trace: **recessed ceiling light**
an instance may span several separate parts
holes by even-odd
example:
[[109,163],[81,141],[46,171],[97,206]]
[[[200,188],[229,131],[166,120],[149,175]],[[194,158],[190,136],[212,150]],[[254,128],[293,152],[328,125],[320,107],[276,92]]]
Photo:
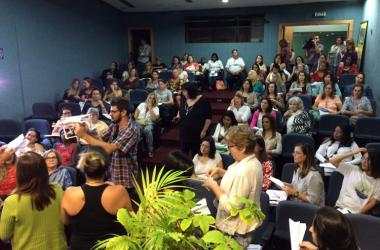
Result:
[[230,1],[228,0],[222,0],[223,3],[228,3]]

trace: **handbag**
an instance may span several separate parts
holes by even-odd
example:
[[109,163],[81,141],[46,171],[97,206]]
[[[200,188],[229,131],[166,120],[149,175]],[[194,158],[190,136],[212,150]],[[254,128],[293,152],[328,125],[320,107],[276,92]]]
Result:
[[144,126],[148,125],[148,120],[144,118],[138,118],[137,120],[136,118],[136,122],[142,127],[146,127]]

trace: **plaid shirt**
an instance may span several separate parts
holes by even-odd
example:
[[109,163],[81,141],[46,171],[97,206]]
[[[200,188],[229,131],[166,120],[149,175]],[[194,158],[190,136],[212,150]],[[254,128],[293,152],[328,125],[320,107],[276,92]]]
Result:
[[111,124],[108,129],[103,136],[102,139],[106,142],[117,145],[118,149],[117,151],[113,152],[111,161],[110,172],[112,182],[122,185],[127,188],[134,188],[134,181],[133,176],[138,177],[139,173],[139,169],[137,156],[138,144],[140,137],[140,131],[135,122],[129,120],[128,124],[123,128],[119,128],[118,135],[117,133],[116,139],[113,140],[114,136],[117,131],[115,124]]

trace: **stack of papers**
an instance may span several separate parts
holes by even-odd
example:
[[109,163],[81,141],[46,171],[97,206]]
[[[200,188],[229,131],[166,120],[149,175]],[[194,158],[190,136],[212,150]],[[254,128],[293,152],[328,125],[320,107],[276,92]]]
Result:
[[282,189],[285,185],[284,184],[282,181],[276,178],[271,176],[270,179],[275,185]]
[[199,213],[205,215],[210,215],[211,213],[207,205],[207,202],[205,198],[201,199],[201,200],[197,202],[195,207],[190,210],[195,213]]
[[279,190],[275,190],[269,189],[265,192],[268,194],[270,201],[270,205],[273,206],[277,206],[279,202],[283,201],[287,199],[287,193],[285,191]]
[[11,148],[17,151],[18,149],[23,148],[27,146],[29,142],[29,140],[25,139],[24,135],[22,134],[19,135],[19,136],[7,144],[7,147]]
[[332,172],[336,171],[336,167],[331,163],[321,163],[319,166],[325,169],[324,170],[325,175],[331,175]]
[[291,250],[299,250],[300,248],[300,243],[302,243],[306,229],[306,224],[304,223],[296,222],[289,218],[289,230],[290,234]]

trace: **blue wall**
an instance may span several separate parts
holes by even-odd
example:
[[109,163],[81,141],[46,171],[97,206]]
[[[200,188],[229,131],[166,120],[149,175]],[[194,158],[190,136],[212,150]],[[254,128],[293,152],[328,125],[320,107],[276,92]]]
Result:
[[26,116],[31,114],[31,105],[35,102],[47,101],[52,102],[62,95],[74,77],[96,76],[114,60],[124,60],[127,53],[127,44],[122,21],[122,13],[100,1],[88,0],[57,0],[53,1],[47,0],[0,0],[0,46],[4,51],[4,59],[0,61],[0,118],[10,118],[22,120]]
[[[362,4],[354,3],[325,3],[323,4],[307,4],[287,6],[283,6],[252,8],[203,11],[170,12],[156,13],[129,13],[125,15],[125,21],[126,27],[152,27],[154,31],[155,51],[157,55],[162,57],[165,62],[169,63],[172,55],[181,54],[188,52],[194,54],[199,59],[203,56],[209,58],[210,54],[215,51],[224,62],[230,57],[232,48],[237,48],[247,64],[251,65],[256,54],[263,54],[266,63],[270,63],[273,59],[277,46],[279,24],[287,22],[304,21],[333,20],[353,19],[355,26],[353,37],[356,38],[359,25],[362,18]],[[264,43],[185,43],[185,39],[184,16],[230,15],[234,14],[264,14],[269,23],[264,26]],[[327,16],[322,19],[318,19],[312,18],[312,14],[316,11],[323,11],[327,11]]]
[[[379,107],[380,90],[379,79],[380,59],[380,52],[379,48],[380,40],[380,19],[379,15],[380,11],[380,4],[378,0],[367,0],[364,4],[363,11],[363,21],[368,21],[368,27],[365,48],[364,71],[366,74],[366,84],[369,84],[373,89],[374,95]],[[379,108],[377,109],[378,116],[380,113]]]

